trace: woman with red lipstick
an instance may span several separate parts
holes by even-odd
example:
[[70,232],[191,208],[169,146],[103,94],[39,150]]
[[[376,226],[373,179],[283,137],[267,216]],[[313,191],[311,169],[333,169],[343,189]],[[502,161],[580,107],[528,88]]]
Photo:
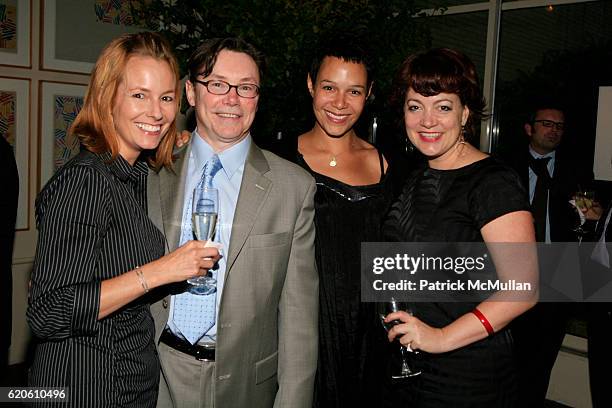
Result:
[[367,53],[351,38],[336,38],[323,43],[312,63],[307,79],[307,85],[312,98],[315,123],[312,129],[298,138],[298,162],[311,173],[317,182],[315,223],[317,232],[315,245],[317,266],[320,278],[319,359],[313,406],[325,408],[367,406],[368,397],[375,400],[380,379],[372,377],[378,372],[369,365],[377,360],[370,357],[382,348],[372,345],[372,336],[382,336],[380,322],[376,320],[372,303],[360,303],[360,242],[365,241],[376,241],[379,236],[381,217],[390,202],[386,160],[378,150],[355,133],[354,126],[361,115],[372,88],[371,63]]
[[43,401],[39,406],[86,407],[156,407],[159,379],[159,363],[154,342],[155,331],[147,293],[156,287],[204,274],[218,259],[217,249],[205,248],[203,242],[191,241],[165,257],[165,237],[147,216],[147,175],[149,170],[171,165],[180,89],[178,65],[169,44],[156,33],[141,33],[121,36],[106,46],[94,67],[84,104],[71,129],[78,137],[83,147],[82,152],[57,171],[38,196],[35,204],[39,236],[31,282],[27,314],[28,322],[37,339],[33,363],[29,374],[29,385],[37,387],[58,387],[64,390],[65,400]]
[[[534,243],[533,223],[525,193],[516,174],[509,168],[472,146],[466,139],[473,135],[475,122],[482,118],[485,105],[479,86],[474,65],[465,55],[451,49],[436,49],[410,56],[402,65],[395,81],[394,100],[402,111],[408,139],[427,159],[427,165],[413,173],[387,215],[384,224],[384,235],[388,241],[411,242],[484,242],[488,244],[498,278],[502,280],[519,275],[535,287],[537,280],[537,261],[531,244],[524,246],[526,258],[507,260],[492,243]],[[420,355],[413,361],[422,375],[389,386],[389,406],[430,407],[516,407],[517,387],[512,338],[506,327],[510,321],[533,306],[537,298],[537,289],[514,301],[500,300],[498,291],[482,302],[428,303],[412,303],[413,315],[403,312],[390,313],[385,321],[401,320],[389,332],[389,340],[397,339],[410,350],[421,350]]]

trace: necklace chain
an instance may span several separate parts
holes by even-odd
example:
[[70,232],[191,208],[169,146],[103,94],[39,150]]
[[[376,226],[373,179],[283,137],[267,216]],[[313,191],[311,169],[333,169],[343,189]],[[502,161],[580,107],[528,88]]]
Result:
[[338,157],[351,150],[355,145],[352,143],[351,143],[348,149],[338,154],[331,153],[331,156],[329,161],[328,164],[331,167],[336,167],[338,164]]

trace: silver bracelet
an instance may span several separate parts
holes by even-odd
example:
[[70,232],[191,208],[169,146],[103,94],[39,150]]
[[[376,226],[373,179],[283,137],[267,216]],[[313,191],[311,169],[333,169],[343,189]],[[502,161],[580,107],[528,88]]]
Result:
[[149,292],[149,287],[145,279],[142,271],[140,268],[140,266],[136,266],[135,269],[135,271],[142,286],[145,292],[145,294]]

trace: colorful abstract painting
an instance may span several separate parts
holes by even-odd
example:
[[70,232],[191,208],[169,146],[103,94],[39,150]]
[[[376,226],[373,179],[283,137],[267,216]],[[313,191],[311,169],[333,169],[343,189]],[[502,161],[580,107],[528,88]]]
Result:
[[72,157],[79,153],[79,140],[73,135],[68,136],[68,131],[83,105],[83,97],[55,95],[54,102],[54,171],[63,165]]
[[134,20],[132,14],[132,10],[137,10],[140,6],[140,2],[131,0],[95,0],[94,7],[97,21],[107,23],[118,25],[130,26],[134,25]]
[[15,145],[16,121],[15,113],[16,111],[16,102],[17,96],[16,92],[0,91],[0,134],[4,138],[14,147]]
[[0,0],[0,48],[4,51],[17,51],[17,8],[15,0]]

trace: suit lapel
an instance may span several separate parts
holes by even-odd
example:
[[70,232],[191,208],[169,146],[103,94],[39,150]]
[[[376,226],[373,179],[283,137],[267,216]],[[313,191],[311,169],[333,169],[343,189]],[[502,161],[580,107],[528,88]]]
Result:
[[186,148],[182,150],[174,164],[174,171],[164,170],[160,173],[160,200],[164,231],[171,252],[178,247],[181,229],[183,205],[185,194],[185,179],[187,174],[191,145],[189,144]]
[[253,227],[255,221],[269,193],[272,183],[264,174],[270,170],[268,163],[264,156],[262,151],[252,142],[246,161],[243,178],[239,194],[232,226],[232,230],[226,269],[226,280],[236,259],[242,250],[246,240]]
[[[163,234],[165,239],[166,237],[166,233],[164,228],[163,219],[161,208],[160,181],[159,173],[151,169],[148,171],[147,184],[147,212],[150,219],[153,223]],[[169,252],[168,240],[166,239],[166,253]]]

